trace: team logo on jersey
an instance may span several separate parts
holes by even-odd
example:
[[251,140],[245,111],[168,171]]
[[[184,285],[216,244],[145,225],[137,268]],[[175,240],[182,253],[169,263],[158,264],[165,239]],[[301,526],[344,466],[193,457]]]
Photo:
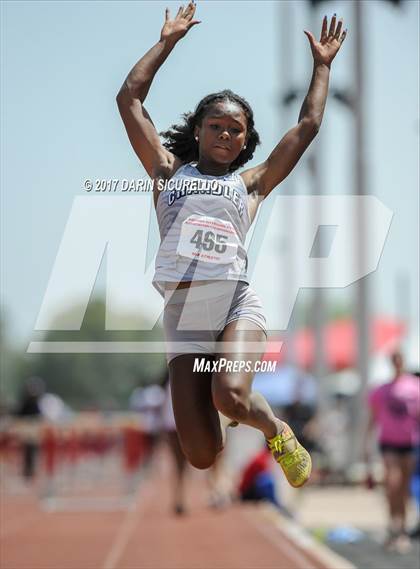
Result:
[[229,200],[234,204],[238,211],[240,217],[242,217],[244,210],[244,203],[239,191],[227,184],[223,184],[216,180],[203,180],[187,178],[188,179],[168,180],[174,184],[161,189],[168,192],[168,205],[172,206],[176,201],[189,195],[206,195],[219,196]]

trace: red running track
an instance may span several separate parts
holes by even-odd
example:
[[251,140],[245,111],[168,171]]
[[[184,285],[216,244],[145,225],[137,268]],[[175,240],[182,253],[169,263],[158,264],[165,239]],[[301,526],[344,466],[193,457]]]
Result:
[[235,505],[222,511],[210,509],[206,504],[208,495],[203,472],[194,471],[190,474],[188,500],[189,504],[188,515],[175,518],[170,509],[170,469],[167,456],[164,452],[156,461],[156,466],[147,479],[140,483],[131,511],[107,512],[47,512],[42,510],[34,496],[2,496],[0,507],[1,518],[0,545],[0,565],[2,569],[326,569],[320,561],[295,545],[261,513],[258,507]]

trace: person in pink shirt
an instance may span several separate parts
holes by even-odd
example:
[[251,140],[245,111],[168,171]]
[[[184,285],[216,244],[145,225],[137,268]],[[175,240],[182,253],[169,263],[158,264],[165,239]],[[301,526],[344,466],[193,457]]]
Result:
[[390,523],[388,536],[385,545],[391,549],[405,550],[410,546],[406,530],[406,512],[409,496],[410,481],[414,466],[414,450],[419,443],[420,391],[418,378],[404,371],[403,355],[399,352],[395,352],[391,357],[394,373],[391,381],[375,388],[370,392],[368,401],[370,410],[370,415],[366,440],[366,457],[368,464],[370,460],[370,435],[376,426],[379,445],[382,456],[384,468],[384,485],[386,498],[388,503]]

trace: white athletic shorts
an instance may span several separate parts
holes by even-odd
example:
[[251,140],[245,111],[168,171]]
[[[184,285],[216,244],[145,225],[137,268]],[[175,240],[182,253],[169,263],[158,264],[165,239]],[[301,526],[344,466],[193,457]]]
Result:
[[[181,289],[165,291],[165,303],[163,320],[166,345],[167,362],[182,354],[192,354],[199,353],[212,355],[218,352],[216,345],[218,337],[227,324],[236,320],[242,320],[237,326],[241,329],[254,329],[246,323],[251,322],[258,325],[267,337],[267,327],[262,305],[257,295],[245,281],[239,281],[228,280],[210,282],[202,285]],[[251,347],[250,351],[258,351]]]

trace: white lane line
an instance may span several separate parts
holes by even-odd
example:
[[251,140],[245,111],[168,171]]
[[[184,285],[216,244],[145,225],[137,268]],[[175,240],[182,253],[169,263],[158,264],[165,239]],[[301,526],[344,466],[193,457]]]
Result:
[[250,512],[244,512],[244,514],[249,523],[255,527],[260,534],[282,552],[283,557],[284,555],[285,547],[287,551],[287,557],[296,564],[297,567],[301,567],[307,569],[317,569],[317,567],[311,562],[309,558],[298,550],[291,547],[290,541],[283,536],[281,532],[273,528],[273,525],[268,525],[264,519],[260,516],[256,517]]
[[[155,492],[155,485],[149,483],[148,479],[141,479],[138,490],[137,490],[134,499],[134,507],[132,510],[128,511],[116,536],[106,557],[103,565],[103,569],[116,569],[118,561],[119,561],[133,534],[144,503],[150,499]],[[142,503],[140,505],[140,498]]]
[[263,516],[268,519],[287,537],[289,541],[296,542],[299,547],[304,551],[308,551],[319,563],[324,564],[326,568],[333,569],[358,569],[350,561],[336,553],[326,545],[315,540],[313,536],[309,533],[301,526],[294,521],[286,518],[269,504],[265,504],[261,509]]

